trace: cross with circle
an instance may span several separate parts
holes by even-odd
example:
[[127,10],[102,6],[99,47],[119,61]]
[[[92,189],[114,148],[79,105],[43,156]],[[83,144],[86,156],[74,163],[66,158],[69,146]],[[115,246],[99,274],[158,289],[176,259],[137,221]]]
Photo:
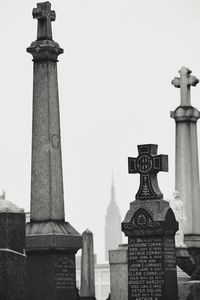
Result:
[[157,151],[158,145],[152,144],[146,144],[144,145],[138,145],[138,150],[139,154],[137,158],[133,158],[129,157],[128,160],[128,165],[129,173],[133,174],[140,173],[140,186],[138,191],[136,195],[136,199],[140,200],[157,199],[162,199],[163,195],[160,190],[158,185],[157,178],[157,173],[161,171],[168,172],[168,155],[157,155]]

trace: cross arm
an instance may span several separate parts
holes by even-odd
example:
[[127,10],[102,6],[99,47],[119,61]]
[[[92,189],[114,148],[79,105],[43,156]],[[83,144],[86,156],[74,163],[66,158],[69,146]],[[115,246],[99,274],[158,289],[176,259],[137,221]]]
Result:
[[159,155],[153,157],[153,162],[154,166],[153,167],[154,171],[159,172],[159,171],[168,172],[168,155],[164,155],[163,154]]
[[136,164],[136,158],[128,157],[128,169],[129,173],[133,174],[138,173],[138,172]]

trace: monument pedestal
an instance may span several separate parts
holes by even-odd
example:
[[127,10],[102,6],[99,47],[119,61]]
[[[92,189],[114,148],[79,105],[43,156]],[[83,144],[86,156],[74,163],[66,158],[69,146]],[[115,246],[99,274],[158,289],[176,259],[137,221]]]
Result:
[[178,228],[178,223],[176,222],[174,214],[167,201],[161,200],[135,200],[130,205],[130,209],[127,213],[125,219],[122,223],[122,230],[128,238],[128,300],[134,300],[138,298],[145,298],[172,300],[178,300],[177,285],[176,258],[175,251],[175,233]]
[[57,222],[51,222],[27,223],[26,249],[27,255],[27,267],[29,282],[28,280],[29,292],[29,299],[33,300],[37,299],[42,300],[46,299],[51,300],[64,300],[69,298],[71,300],[77,300],[76,278],[75,269],[75,254],[82,245],[82,239],[79,233],[67,222]]

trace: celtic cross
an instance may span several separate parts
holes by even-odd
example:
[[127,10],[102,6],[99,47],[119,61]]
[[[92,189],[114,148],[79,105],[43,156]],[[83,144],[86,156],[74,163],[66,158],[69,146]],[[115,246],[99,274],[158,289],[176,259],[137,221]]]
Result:
[[191,105],[190,98],[190,86],[195,86],[199,83],[199,79],[194,76],[190,75],[192,71],[185,67],[183,67],[179,70],[180,76],[180,78],[176,77],[171,82],[175,87],[180,88],[181,98],[181,106],[189,106]]
[[160,190],[158,185],[157,178],[157,172],[162,171],[168,172],[168,155],[157,155],[157,150],[158,146],[154,144],[147,144],[145,145],[138,145],[138,150],[139,154],[137,158],[128,158],[128,165],[129,173],[133,174],[140,173],[140,186],[138,191],[136,195],[136,199],[140,200],[157,199],[162,199],[163,195]]
[[52,40],[52,31],[51,22],[54,21],[55,21],[56,16],[55,11],[51,11],[51,4],[48,2],[43,2],[41,3],[37,3],[37,8],[34,8],[32,13],[34,18],[38,19],[37,38],[37,40]]

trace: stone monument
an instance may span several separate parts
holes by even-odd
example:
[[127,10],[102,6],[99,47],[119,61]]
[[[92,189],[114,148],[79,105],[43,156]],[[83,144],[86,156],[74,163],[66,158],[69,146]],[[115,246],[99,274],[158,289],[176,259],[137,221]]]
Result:
[[91,231],[87,229],[83,232],[82,237],[83,241],[82,246],[81,267],[81,280],[80,295],[80,299],[89,300],[95,300],[95,279],[94,264],[94,260],[93,239],[93,235]]
[[16,300],[27,300],[26,287],[26,267],[25,244],[25,214],[23,209],[19,208],[11,202],[6,200],[5,197],[1,197],[0,200],[0,299],[9,300],[15,299]]
[[167,155],[157,155],[157,145],[152,144],[138,145],[139,156],[136,158],[129,158],[129,173],[135,174],[140,173],[140,186],[136,196],[136,200],[130,203],[130,208],[125,217],[125,219],[122,223],[122,230],[128,238],[128,300],[145,299],[154,299],[178,300],[177,279],[175,244],[175,233],[178,228],[178,224],[175,218],[174,214],[167,201],[163,200],[163,196],[159,188],[157,180],[157,173],[160,171],[168,171],[168,159]]
[[181,77],[176,77],[172,80],[172,84],[177,88],[180,88],[181,100],[180,106],[177,107],[175,111],[171,112],[171,117],[176,121],[176,150],[175,161],[176,159],[175,168],[175,190],[180,193],[180,198],[183,202],[186,214],[186,219],[183,227],[185,239],[184,240],[187,247],[193,251],[196,250],[200,254],[200,220],[199,216],[200,210],[200,197],[199,174],[198,154],[197,137],[197,129],[196,125],[200,115],[199,111],[191,105],[190,96],[190,87],[197,85],[199,81],[196,77],[191,75],[191,71],[187,67],[182,67],[179,72]]
[[59,54],[63,53],[63,49],[52,38],[52,33],[51,22],[56,19],[55,11],[51,11],[51,4],[48,2],[37,3],[37,8],[33,8],[33,18],[38,20],[37,36],[37,40],[33,42],[27,50],[33,57],[34,66],[33,77],[33,112],[32,135],[32,158],[31,181],[31,204],[30,221],[27,225],[26,230],[26,245],[29,286],[29,299],[32,300],[55,300],[67,299],[74,300],[77,298],[75,267],[75,254],[82,244],[82,239],[80,234],[67,222],[65,222],[64,207],[63,184],[61,152],[60,126],[57,71],[57,59]]

